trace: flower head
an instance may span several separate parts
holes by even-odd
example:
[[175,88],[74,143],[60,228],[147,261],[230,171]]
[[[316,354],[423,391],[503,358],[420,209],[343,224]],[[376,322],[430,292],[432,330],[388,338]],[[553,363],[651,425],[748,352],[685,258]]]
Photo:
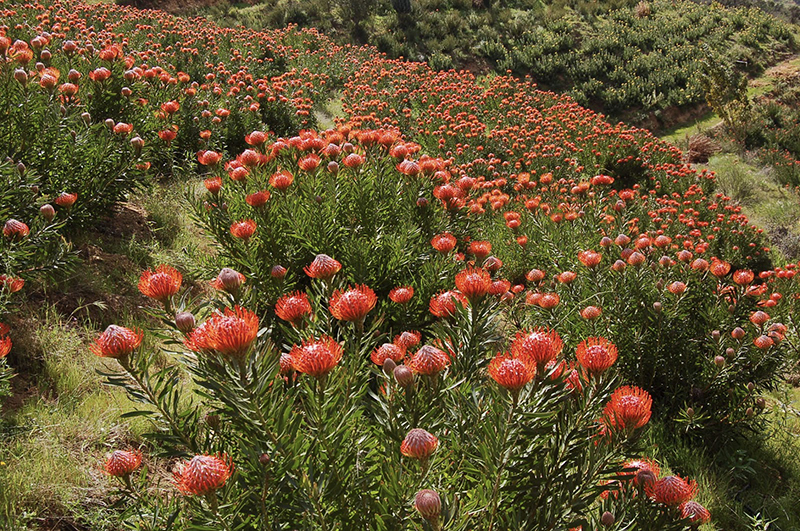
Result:
[[11,293],[17,292],[21,290],[25,283],[24,279],[9,276],[2,274],[4,275],[0,275],[0,289],[7,290]]
[[640,428],[649,422],[651,414],[652,399],[648,393],[640,388],[633,386],[622,386],[614,391],[604,409],[604,417],[608,424],[622,430],[631,430]]
[[410,286],[400,286],[392,289],[389,294],[389,299],[398,304],[405,304],[410,301],[414,294],[414,288]]
[[138,289],[143,295],[161,302],[164,302],[177,293],[181,287],[182,279],[182,275],[179,271],[167,265],[162,264],[157,267],[155,271],[149,269],[144,271],[141,276],[138,285]]
[[653,484],[651,495],[656,502],[671,506],[678,506],[683,503],[692,499],[696,493],[697,485],[695,481],[688,482],[678,476],[666,476]]
[[535,368],[528,365],[521,360],[506,354],[497,356],[489,362],[488,373],[491,378],[497,382],[500,386],[513,392],[518,391],[531,381],[535,374]]
[[435,316],[440,318],[453,316],[456,312],[456,302],[460,303],[463,308],[467,305],[467,299],[459,291],[445,291],[433,296],[430,301],[429,308],[430,312]]
[[439,373],[450,365],[450,357],[443,351],[430,345],[424,345],[406,361],[406,366],[416,373],[427,375],[434,375]]
[[28,226],[24,223],[15,219],[10,219],[3,225],[3,236],[12,240],[20,240],[29,234],[30,230]]
[[492,246],[489,241],[474,241],[469,244],[468,252],[474,255],[479,259],[483,259],[487,257],[491,252]]
[[142,461],[142,453],[138,451],[115,450],[104,465],[104,471],[111,476],[124,478],[128,476],[140,466]]
[[10,338],[6,336],[4,337],[0,337],[0,359],[1,359],[8,355],[12,347],[12,342]]
[[430,522],[437,522],[441,513],[441,500],[439,495],[435,491],[428,489],[424,489],[417,492],[415,496],[414,507],[424,519]]
[[332,338],[327,336],[323,336],[316,339],[310,339],[305,341],[299,346],[295,345],[289,354],[292,360],[292,365],[297,372],[303,373],[319,379],[327,375],[341,360],[343,353],[343,347]]
[[556,359],[560,354],[563,348],[563,342],[557,332],[543,328],[537,328],[531,331],[519,331],[511,345],[511,353],[513,357],[521,359],[522,361],[535,367],[540,371],[551,361]]
[[576,355],[578,362],[593,375],[602,374],[615,363],[618,357],[618,351],[616,346],[607,339],[600,337],[590,337],[583,341],[577,346]]
[[377,301],[377,297],[372,289],[365,285],[358,285],[354,287],[350,287],[345,291],[335,290],[332,295],[330,300],[329,307],[331,314],[337,319],[349,322],[358,322],[363,320],[366,316],[375,306]]
[[206,495],[223,487],[232,474],[234,469],[232,461],[225,453],[216,455],[196,455],[192,459],[181,464],[173,473],[173,479],[176,486],[183,495]]
[[211,283],[213,288],[231,293],[235,293],[241,285],[245,282],[246,278],[244,275],[230,268],[223,268],[215,279]]
[[468,267],[457,274],[455,278],[455,283],[458,290],[471,301],[475,301],[485,296],[488,292],[492,282],[489,273],[483,269],[479,268]]
[[326,281],[331,279],[334,275],[340,271],[342,267],[341,263],[327,255],[323,254],[318,254],[310,265],[305,267],[304,270],[309,277]]
[[437,437],[423,429],[419,428],[414,428],[408,432],[401,445],[401,451],[402,455],[424,461],[430,457],[437,448],[439,442]]
[[234,222],[233,222],[230,228],[230,233],[235,237],[247,241],[254,234],[257,227],[256,222],[250,219],[246,219]]
[[635,471],[629,474],[632,478],[634,484],[640,487],[648,488],[657,481],[660,471],[660,467],[654,460],[643,458],[641,459],[635,459],[627,461],[623,464],[623,468],[636,469]]
[[405,357],[405,350],[392,343],[384,343],[384,344],[372,351],[370,358],[377,366],[382,366],[386,359],[390,359],[395,362],[399,362]]
[[420,343],[421,337],[420,332],[416,331],[405,331],[398,335],[394,338],[393,343],[404,351],[411,347],[412,347]]
[[431,241],[431,245],[438,251],[442,253],[447,253],[451,251],[455,248],[457,241],[455,237],[451,234],[446,232],[437,235],[433,237]]
[[290,322],[294,327],[301,323],[305,316],[310,315],[312,310],[307,294],[302,292],[296,291],[297,292],[287,294],[283,296],[276,302],[275,311],[276,315],[281,319]]
[[217,312],[201,325],[193,330],[185,340],[185,344],[190,350],[197,351],[213,350],[226,357],[241,358],[248,352],[250,347],[257,337],[259,326],[259,320],[257,315],[248,309],[237,306],[233,309],[226,308],[224,313]]
[[140,346],[143,336],[142,332],[115,325],[110,325],[106,329],[96,340],[94,344],[90,346],[90,350],[98,356],[117,359],[122,358],[133,352]]
[[681,504],[678,508],[681,513],[681,517],[685,519],[689,519],[692,525],[696,526],[702,524],[708,523],[711,518],[710,512],[702,505],[696,501],[690,500]]

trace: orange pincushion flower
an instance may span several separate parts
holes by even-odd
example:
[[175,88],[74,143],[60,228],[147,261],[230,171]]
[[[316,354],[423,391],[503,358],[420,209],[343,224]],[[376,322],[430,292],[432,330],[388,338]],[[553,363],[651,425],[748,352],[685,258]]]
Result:
[[30,230],[27,224],[24,223],[15,219],[10,219],[4,223],[3,234],[6,238],[13,240],[18,240],[23,238],[29,234]]
[[752,313],[749,319],[754,325],[759,326],[763,326],[770,318],[769,314],[760,310]]
[[141,276],[138,285],[139,291],[144,295],[150,298],[163,302],[167,300],[178,292],[181,286],[182,280],[182,274],[175,269],[167,265],[162,264],[157,267],[155,271],[149,269],[144,271]]
[[362,321],[366,316],[375,306],[377,301],[377,297],[372,289],[365,285],[358,285],[349,287],[346,291],[335,290],[332,295],[330,300],[329,307],[331,314],[337,319],[350,322],[355,322]]
[[593,320],[600,317],[602,314],[602,308],[595,306],[587,306],[580,311],[580,314],[583,319],[589,320]]
[[351,168],[356,168],[363,164],[365,159],[360,155],[355,153],[351,153],[344,158],[343,163],[346,167]]
[[483,259],[487,257],[491,252],[492,246],[489,241],[474,241],[469,244],[468,252],[474,255],[479,259]]
[[563,342],[556,331],[543,328],[537,328],[531,331],[521,331],[517,333],[515,338],[511,345],[511,354],[525,363],[536,367],[539,372],[543,370],[547,363],[556,359],[563,349]]
[[382,366],[386,359],[391,359],[395,362],[399,362],[405,357],[405,350],[393,343],[385,343],[371,352],[370,358],[377,366]]
[[537,283],[543,281],[546,276],[546,272],[539,269],[531,269],[526,275],[526,279],[532,282]]
[[634,484],[641,487],[648,487],[657,480],[661,472],[660,467],[656,462],[650,459],[643,458],[626,461],[623,465],[624,468],[633,468],[637,471],[625,475],[632,476]]
[[640,428],[647,424],[651,416],[652,399],[646,391],[634,386],[622,386],[614,391],[604,409],[604,417],[609,425],[622,430],[632,430]]
[[20,278],[13,277],[5,275],[0,275],[0,289],[4,289],[9,291],[10,293],[14,293],[20,291],[23,287],[25,283],[24,279]]
[[480,268],[474,268],[470,267],[456,274],[455,283],[458,290],[471,301],[479,299],[486,295],[492,283],[490,275],[488,272]]
[[289,188],[293,182],[294,176],[290,172],[283,170],[272,175],[269,180],[270,185],[279,190],[284,191]]
[[96,340],[95,344],[90,346],[90,350],[98,356],[117,359],[125,357],[139,347],[143,338],[142,332],[115,325],[110,325],[106,329]]
[[657,481],[653,486],[650,494],[655,501],[670,506],[678,506],[692,499],[696,493],[697,485],[695,481],[688,482],[678,476],[667,476]]
[[305,267],[304,270],[309,277],[326,281],[331,279],[334,275],[340,271],[342,267],[341,263],[327,255],[323,254],[318,254],[310,265]]
[[115,450],[104,465],[104,471],[111,476],[123,478],[128,476],[140,466],[142,461],[142,453],[138,451],[133,451]]
[[676,281],[667,286],[667,290],[672,294],[679,295],[683,293],[686,289],[686,284],[680,281]]
[[417,331],[405,331],[395,337],[393,343],[399,347],[404,351],[411,347],[418,345],[421,339],[421,333]]
[[410,301],[414,294],[414,288],[410,286],[399,286],[401,287],[396,287],[391,290],[388,296],[394,302],[398,304],[405,304]]
[[560,296],[556,293],[544,293],[539,297],[538,302],[539,306],[545,309],[551,309],[557,306],[560,302]]
[[215,195],[218,194],[222,186],[222,181],[220,176],[209,178],[204,180],[204,185],[209,192]]
[[711,514],[704,506],[697,502],[691,500],[683,503],[678,508],[681,513],[681,517],[685,519],[689,519],[692,525],[696,526],[710,522]]
[[224,356],[238,358],[244,356],[257,337],[259,326],[259,320],[257,315],[248,309],[237,306],[232,309],[226,308],[224,313],[215,313],[201,325],[193,330],[185,341],[186,346],[192,351],[202,351],[213,350]]
[[577,345],[576,355],[578,362],[593,375],[600,374],[604,372],[616,362],[618,357],[618,351],[616,346],[607,339],[602,337],[590,337]]
[[457,243],[456,237],[449,233],[443,233],[437,235],[433,237],[431,241],[431,245],[438,251],[442,253],[447,253],[453,250]]
[[245,200],[247,204],[254,208],[258,208],[264,206],[270,198],[271,195],[269,191],[264,190],[253,193],[246,196]]
[[597,266],[602,259],[602,254],[598,253],[593,250],[586,250],[578,253],[578,258],[581,263],[585,266],[589,268],[593,268]]
[[507,355],[499,355],[492,359],[488,367],[488,373],[491,378],[497,382],[500,386],[513,392],[521,389],[528,383],[529,383],[535,374],[533,367],[528,365],[521,360]]
[[293,326],[297,326],[306,316],[311,314],[312,310],[307,294],[302,292],[296,291],[296,292],[284,295],[276,302],[275,311],[276,315],[281,319],[290,322]]
[[712,259],[712,262],[710,266],[710,270],[713,275],[717,277],[722,277],[726,276],[729,272],[731,268],[731,264],[727,262],[716,259]]
[[0,359],[1,359],[8,355],[12,347],[12,342],[10,338],[6,336],[7,337],[0,337]]
[[173,479],[176,486],[183,495],[205,495],[222,488],[233,473],[234,467],[231,459],[225,453],[216,455],[196,455],[190,460],[181,464],[173,473]]
[[437,437],[423,429],[419,428],[414,428],[408,432],[401,445],[401,451],[402,455],[423,461],[428,459],[437,448],[439,442]]
[[754,272],[750,270],[738,270],[733,273],[733,280],[736,284],[743,285],[750,284],[754,279]]
[[255,221],[251,219],[245,219],[231,223],[230,232],[234,237],[247,241],[255,232],[257,225]]
[[406,366],[416,373],[426,375],[436,375],[450,365],[450,358],[445,352],[435,347],[428,345],[424,345],[406,362]]
[[320,157],[317,155],[312,153],[305,156],[298,161],[298,166],[303,170],[308,172],[312,171],[318,167],[321,161]]
[[297,372],[303,373],[319,379],[327,375],[340,361],[343,354],[343,350],[342,346],[329,336],[323,336],[317,339],[310,339],[305,341],[299,346],[295,345],[289,354],[291,357],[292,365]]
[[445,291],[433,296],[430,301],[429,308],[430,312],[435,316],[440,318],[449,317],[456,313],[456,302],[460,303],[462,307],[466,307],[468,300],[459,291]]
[[53,202],[61,207],[68,208],[74,205],[77,200],[78,196],[76,193],[71,193],[63,192],[56,198],[55,198]]
[[208,150],[204,150],[197,153],[199,154],[197,156],[199,164],[206,166],[214,166],[220,162],[222,158],[222,154],[221,153]]

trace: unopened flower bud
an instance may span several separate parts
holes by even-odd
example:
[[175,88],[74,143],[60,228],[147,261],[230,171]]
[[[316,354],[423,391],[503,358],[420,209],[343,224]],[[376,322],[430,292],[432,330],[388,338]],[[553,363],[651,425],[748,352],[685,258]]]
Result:
[[329,172],[335,174],[337,174],[339,170],[339,166],[338,162],[334,161],[330,161],[327,166],[328,173]]
[[720,332],[719,330],[715,330],[711,333],[713,341],[719,341],[720,337]]
[[115,121],[113,119],[109,118],[107,118],[104,122],[105,125],[111,130],[113,130],[115,125]]
[[429,489],[425,489],[418,492],[415,497],[414,506],[423,518],[433,524],[436,529],[438,526],[438,520],[441,513],[441,500],[439,496],[435,491]]
[[269,455],[265,453],[262,453],[259,458],[259,461],[261,465],[266,466],[270,463],[271,460]]
[[242,284],[242,275],[231,268],[223,268],[218,275],[217,279],[225,291],[232,292],[236,291]]
[[175,322],[178,329],[185,334],[189,333],[195,328],[196,322],[194,315],[189,312],[184,311],[176,313]]
[[414,377],[413,373],[409,368],[404,365],[400,365],[395,368],[393,372],[395,379],[400,386],[404,388],[407,388],[413,385],[414,381]]
[[393,374],[396,367],[397,367],[396,363],[392,359],[387,357],[384,361],[382,365],[382,369],[384,373],[388,376]]
[[686,414],[689,419],[693,419],[695,415],[695,412],[693,408],[692,407],[688,407],[686,411]]
[[144,141],[141,137],[137,136],[130,140],[131,145],[137,153],[141,151],[144,146]]
[[26,171],[26,167],[24,163],[20,162],[19,162],[16,167],[19,174],[23,176]]
[[725,359],[723,356],[717,355],[714,359],[714,364],[719,368],[723,368],[725,365]]
[[86,112],[81,113],[81,117],[85,124],[88,125],[91,123],[91,117],[90,113]]
[[754,415],[755,413],[752,407],[748,407],[745,412],[745,416],[749,419],[751,419]]
[[28,80],[28,75],[25,70],[21,69],[16,69],[13,75],[15,80],[24,86],[27,84]]
[[736,327],[731,333],[731,335],[734,339],[741,340],[745,335],[745,330],[740,327]]
[[755,386],[753,382],[749,382],[747,385],[747,387],[748,391],[752,392],[754,390]]
[[661,312],[662,308],[662,303],[657,301],[653,303],[653,307],[656,312],[659,313]]
[[725,352],[728,357],[732,357],[735,355],[735,351],[733,348],[729,347],[727,347]]
[[756,400],[756,405],[758,409],[762,410],[766,407],[766,402],[764,398],[759,396]]
[[278,279],[282,279],[286,276],[287,270],[286,268],[280,265],[274,265],[270,273],[272,278]]
[[615,522],[615,518],[613,514],[609,511],[605,511],[602,515],[601,518],[601,522],[603,526],[608,527],[612,526]]
[[40,207],[40,213],[46,221],[51,222],[54,218],[56,214],[55,210],[53,206],[49,204],[45,204]]

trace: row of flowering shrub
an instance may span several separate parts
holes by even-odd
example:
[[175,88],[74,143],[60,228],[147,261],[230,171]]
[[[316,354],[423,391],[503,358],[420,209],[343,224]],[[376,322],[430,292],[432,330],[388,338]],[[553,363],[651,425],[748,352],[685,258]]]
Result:
[[[391,329],[429,326],[459,292],[449,291],[458,270],[471,263],[486,272],[491,294],[503,300],[509,318],[519,326],[565,326],[588,335],[602,334],[624,347],[620,367],[626,379],[651,391],[664,417],[682,417],[694,430],[730,435],[730,426],[755,423],[761,392],[773,388],[796,355],[784,341],[796,304],[794,297],[794,267],[755,273],[758,235],[725,196],[707,197],[698,184],[671,198],[644,194],[639,187],[616,191],[611,177],[600,175],[586,182],[553,182],[545,175],[532,187],[537,197],[521,196],[498,209],[481,207],[485,194],[475,179],[466,176],[456,179],[451,161],[425,156],[416,143],[404,141],[390,130],[351,130],[345,128],[320,134],[309,131],[293,138],[268,141],[260,135],[249,135],[251,147],[227,163],[216,157],[194,213],[219,245],[221,258],[242,277],[231,275],[231,282],[247,285],[257,295],[252,302],[269,315],[282,293],[307,287],[309,281],[303,266],[318,252],[342,261],[349,281],[371,286],[381,301],[379,308]],[[555,210],[542,207],[565,199],[565,189],[570,189],[572,203]],[[400,306],[388,302],[404,286],[408,300]],[[720,257],[738,255],[740,262],[735,266]]]
[[[563,337],[555,330],[540,327],[521,330],[508,340],[503,297],[492,296],[489,272],[467,266],[455,276],[455,304],[444,302],[440,318],[422,331],[391,330],[376,309],[379,297],[369,286],[347,284],[342,263],[320,254],[304,269],[310,282],[304,291],[285,293],[275,305],[278,322],[260,316],[235,301],[250,301],[244,285],[215,280],[221,295],[212,301],[193,300],[176,315],[183,276],[168,265],[143,272],[139,289],[160,303],[168,358],[166,369],[139,331],[113,325],[100,335],[92,349],[97,355],[116,359],[120,370],[106,374],[111,384],[123,386],[157,428],[152,435],[169,455],[187,456],[173,467],[173,484],[185,497],[168,502],[141,496],[148,483],[136,474],[144,456],[136,450],[118,449],[106,461],[105,472],[118,478],[129,515],[159,514],[185,525],[237,528],[376,529],[418,529],[424,521],[431,529],[600,528],[682,529],[709,521],[710,513],[694,499],[695,482],[662,473],[654,460],[639,457],[639,434],[652,415],[652,397],[638,386],[620,386],[614,369],[619,349],[605,337]],[[410,289],[394,291],[387,304],[407,305]],[[193,384],[181,383],[186,373]]]

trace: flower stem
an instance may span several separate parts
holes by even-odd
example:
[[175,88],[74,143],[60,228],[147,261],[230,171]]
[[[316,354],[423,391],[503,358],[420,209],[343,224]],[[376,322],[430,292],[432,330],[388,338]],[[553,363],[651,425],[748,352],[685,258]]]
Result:
[[515,396],[512,400],[503,430],[503,435],[501,439],[501,446],[502,458],[497,473],[493,487],[491,505],[492,510],[489,522],[489,531],[493,531],[498,505],[499,488],[503,473],[510,457],[510,448],[506,448],[508,441],[508,437],[513,416],[517,406],[517,399]]

